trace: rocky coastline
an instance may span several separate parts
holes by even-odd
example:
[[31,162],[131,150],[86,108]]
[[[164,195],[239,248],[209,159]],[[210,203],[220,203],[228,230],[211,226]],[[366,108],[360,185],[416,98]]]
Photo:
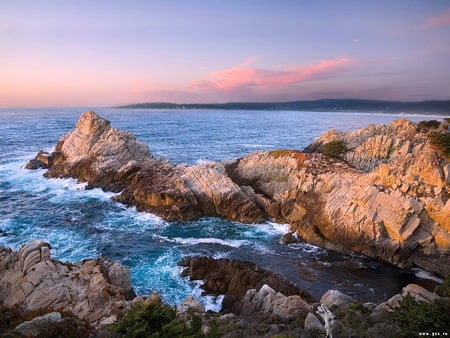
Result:
[[[224,295],[223,310],[218,313],[207,312],[201,302],[190,295],[179,306],[173,307],[164,304],[156,293],[146,296],[134,295],[128,270],[118,262],[112,262],[105,259],[88,260],[74,263],[65,263],[52,259],[50,244],[36,240],[22,246],[17,252],[0,246],[0,300],[1,304],[0,335],[11,337],[58,337],[62,336],[95,337],[125,337],[136,329],[141,337],[147,336],[140,326],[142,318],[151,321],[151,314],[144,312],[164,309],[174,314],[169,327],[175,327],[178,333],[170,336],[182,337],[184,331],[192,333],[192,320],[197,320],[197,337],[272,337],[277,335],[297,337],[314,337],[327,335],[333,337],[363,336],[368,337],[395,336],[399,329],[394,313],[402,304],[403,299],[410,299],[428,304],[438,301],[450,303],[448,298],[414,284],[405,285],[402,292],[379,304],[362,303],[336,290],[329,290],[318,300],[314,300],[303,290],[271,272],[259,268],[252,263],[205,257],[193,257],[185,259],[179,263],[186,268],[182,274],[193,280],[202,279],[204,283],[202,287],[207,294]],[[23,317],[17,318],[11,315],[19,310]],[[156,317],[159,322],[165,318]]]
[[[282,238],[286,242],[301,240],[343,252],[355,252],[405,268],[416,266],[443,276],[450,275],[450,163],[444,153],[429,141],[429,130],[405,120],[397,120],[386,126],[371,126],[348,133],[329,131],[317,139],[305,151],[281,150],[253,153],[232,161],[204,163],[192,166],[174,164],[152,156],[148,146],[136,140],[131,133],[112,128],[109,122],[92,112],[82,114],[74,130],[61,138],[52,153],[39,152],[25,167],[29,169],[46,168],[45,176],[49,178],[74,178],[87,184],[87,188],[100,188],[117,193],[115,200],[158,215],[167,220],[190,220],[205,216],[214,216],[256,225],[265,220],[289,223],[291,233]],[[200,317],[199,335],[214,336],[213,332],[220,332],[220,336],[271,337],[277,335],[306,337],[393,336],[400,330],[394,314],[407,297],[430,304],[441,300],[448,303],[448,295],[432,292],[414,284],[405,286],[402,292],[379,304],[360,302],[335,290],[329,290],[318,300],[272,272],[261,269],[251,263],[206,257],[187,257],[179,263],[184,267],[183,276],[203,281],[204,294],[223,296],[222,311],[218,314],[206,312],[204,306],[191,296],[174,309],[174,320],[192,333],[192,322]],[[86,260],[82,262],[64,263],[51,259],[50,244],[37,240],[22,246],[17,252],[0,246],[0,300],[3,305],[2,312],[17,308],[24,313],[44,312],[30,320],[25,315],[15,327],[10,319],[2,322],[3,333],[19,336],[39,336],[52,325],[72,325],[88,329],[90,336],[110,337],[127,336],[121,331],[113,330],[135,309],[160,308],[165,306],[157,294],[135,296],[128,270],[119,263],[103,259]],[[435,132],[448,133],[448,120],[434,126]]]
[[[70,177],[88,183],[88,187],[97,187],[118,193],[113,199],[125,204],[136,206],[138,210],[151,212],[168,220],[190,220],[205,216],[214,216],[245,223],[254,224],[267,220],[289,224],[291,232],[304,241],[342,252],[354,252],[404,268],[416,266],[443,276],[450,274],[450,164],[448,158],[431,143],[428,136],[429,127],[423,128],[404,119],[396,120],[389,125],[371,126],[351,132],[329,131],[316,140],[303,152],[292,150],[279,150],[253,153],[235,160],[205,163],[191,166],[172,164],[166,160],[153,157],[147,145],[140,142],[130,133],[112,128],[109,122],[92,112],[82,114],[74,130],[61,138],[51,154],[41,152],[25,166],[31,168],[46,167],[45,177]],[[432,127],[437,131],[448,134],[448,120]],[[323,149],[332,144],[341,146],[335,153],[327,154]]]

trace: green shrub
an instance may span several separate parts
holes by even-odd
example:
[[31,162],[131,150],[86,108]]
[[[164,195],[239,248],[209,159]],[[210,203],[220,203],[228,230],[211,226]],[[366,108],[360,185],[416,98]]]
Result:
[[440,124],[440,122],[436,120],[423,120],[425,121],[421,121],[417,124],[417,128],[420,132],[420,130],[425,130],[427,131],[431,129],[435,129],[439,128]]
[[130,309],[122,319],[117,323],[113,325],[113,330],[124,337],[150,337],[162,331],[162,327],[170,323],[175,319],[176,313],[172,307],[159,303],[143,303],[137,305]]
[[160,302],[154,303],[145,303],[139,304],[130,309],[123,318],[112,326],[112,330],[117,333],[121,337],[142,338],[146,337],[157,338],[171,338],[184,337],[199,338],[212,337],[210,338],[220,337],[220,334],[214,326],[208,334],[202,334],[202,320],[199,315],[193,314],[190,317],[189,326],[188,324],[176,319],[176,312],[174,308]]
[[323,154],[330,157],[339,157],[348,151],[348,149],[344,141],[342,140],[334,140],[329,142],[322,145],[321,149]]
[[435,292],[439,295],[443,297],[450,297],[450,275],[447,275],[445,278],[443,283],[439,285],[435,288]]
[[288,149],[276,149],[278,150],[273,150],[268,152],[268,155],[274,158],[284,157],[287,156],[291,156],[291,154],[296,153],[297,153],[297,151]]
[[450,133],[448,132],[431,132],[427,135],[431,144],[437,148],[446,158],[450,158]]
[[450,320],[450,301],[447,299],[438,299],[432,303],[420,302],[416,300],[408,294],[400,302],[400,306],[394,310],[394,315],[395,321],[399,327],[398,335],[401,337],[414,337],[419,335],[419,333],[431,333],[435,332],[444,333],[448,333]]

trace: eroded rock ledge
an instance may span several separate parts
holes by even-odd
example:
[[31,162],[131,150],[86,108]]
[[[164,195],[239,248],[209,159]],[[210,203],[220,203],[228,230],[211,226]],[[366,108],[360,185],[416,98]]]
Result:
[[[30,169],[40,166],[48,168],[45,177],[72,177],[87,183],[89,187],[97,187],[121,193],[113,198],[118,201],[158,215],[168,220],[190,220],[203,216],[216,216],[247,223],[257,223],[267,219],[289,223],[292,231],[308,242],[341,251],[353,251],[403,267],[415,265],[442,275],[450,273],[450,163],[430,143],[425,132],[409,121],[397,120],[389,125],[371,126],[349,133],[329,131],[307,148],[308,152],[285,150],[253,153],[233,161],[218,163],[213,162],[191,166],[174,164],[153,157],[147,145],[140,143],[130,133],[111,128],[110,122],[89,111],[81,115],[75,129],[60,139],[53,154],[39,153],[36,159],[29,163]],[[338,158],[327,157],[320,153],[321,147],[329,141],[342,141],[349,150]]]

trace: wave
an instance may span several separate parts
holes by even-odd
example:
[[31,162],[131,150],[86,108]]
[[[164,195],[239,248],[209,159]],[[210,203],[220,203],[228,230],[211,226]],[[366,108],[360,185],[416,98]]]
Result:
[[211,244],[217,244],[237,248],[243,245],[250,245],[251,242],[244,240],[224,240],[217,238],[183,238],[179,237],[171,238],[164,236],[157,235],[153,235],[153,238],[156,240],[174,243],[185,245]]

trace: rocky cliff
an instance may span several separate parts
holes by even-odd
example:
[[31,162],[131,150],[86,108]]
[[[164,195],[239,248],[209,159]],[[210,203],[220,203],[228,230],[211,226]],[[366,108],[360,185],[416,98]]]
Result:
[[[222,163],[209,163],[192,166],[177,165],[152,157],[147,146],[140,143],[129,133],[113,129],[107,121],[92,112],[82,114],[74,130],[60,140],[52,154],[39,154],[29,167],[43,166],[48,168],[46,177],[73,177],[92,186],[122,192],[114,199],[161,216],[168,220],[190,220],[204,215],[221,217],[248,223],[258,223],[265,219],[289,223],[293,232],[306,241],[341,251],[353,251],[403,267],[415,265],[443,275],[450,273],[450,163],[431,143],[425,131],[405,120],[397,120],[389,125],[368,127],[349,133],[330,131],[324,134],[303,152],[284,150],[254,153],[239,159]],[[335,157],[322,155],[323,148],[333,142],[342,145]]]

